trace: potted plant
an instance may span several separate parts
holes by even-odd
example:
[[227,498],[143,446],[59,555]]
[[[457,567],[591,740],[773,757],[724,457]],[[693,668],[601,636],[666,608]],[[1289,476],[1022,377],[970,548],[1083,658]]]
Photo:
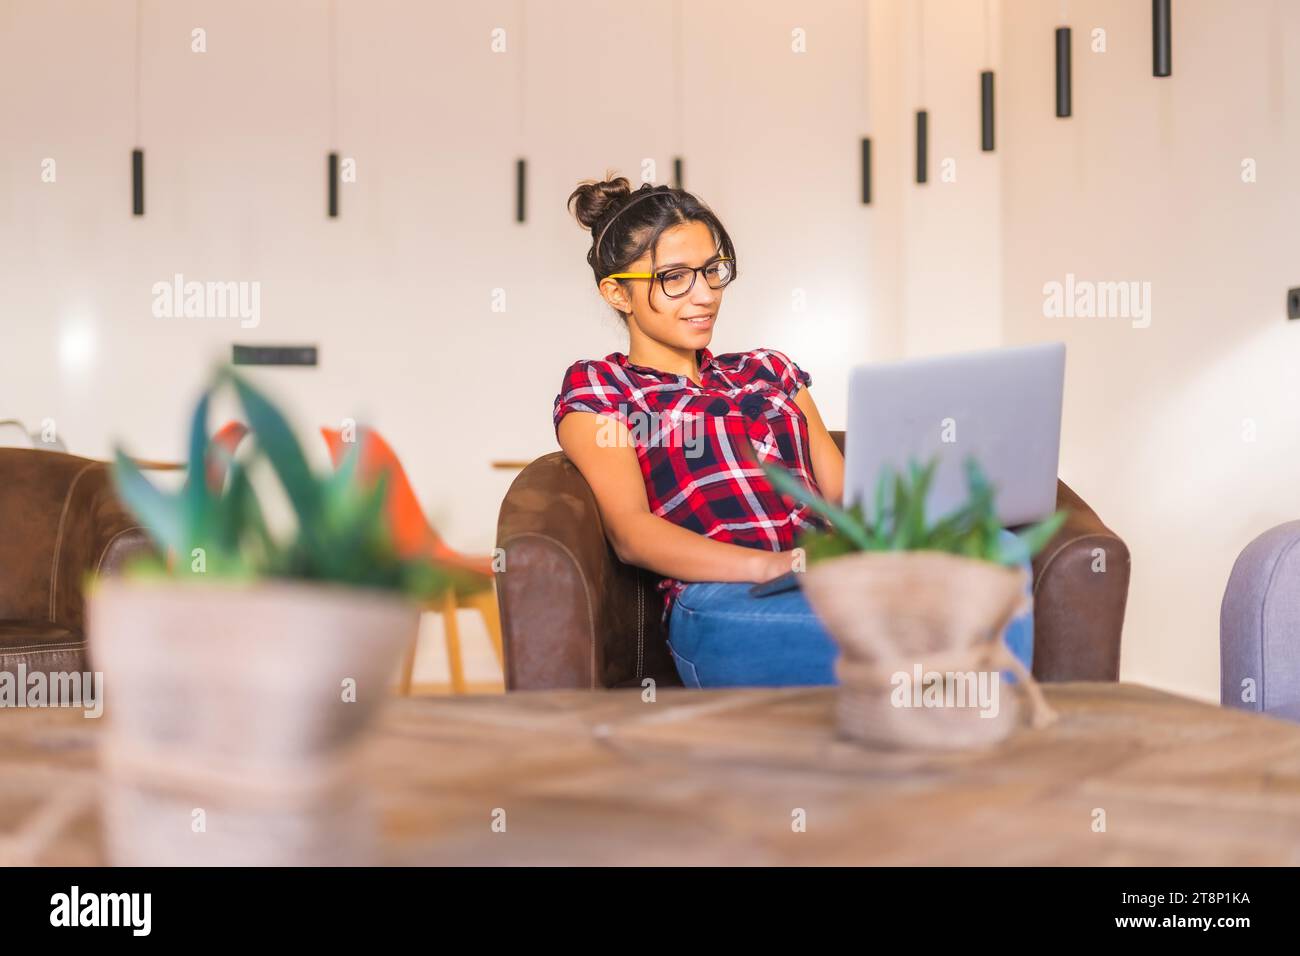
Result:
[[[475,583],[452,570],[399,558],[392,548],[384,511],[385,481],[365,484],[356,480],[356,449],[332,475],[315,475],[283,415],[258,391],[229,369],[220,369],[195,409],[190,430],[188,480],[178,493],[154,487],[119,448],[113,473],[120,497],[151,534],[159,554],[135,563],[124,577],[95,583],[88,604],[88,642],[93,666],[104,673],[108,725],[100,752],[106,783],[103,802],[109,857],[116,864],[309,864],[365,862],[377,845],[357,764],[358,744],[388,690],[402,653],[418,632],[418,600],[433,598],[450,585],[472,589]],[[250,428],[252,455],[220,462],[206,430],[212,394],[224,387],[235,391]],[[263,462],[278,481],[294,515],[292,533],[272,534],[249,473]]]
[[[963,506],[934,522],[927,521],[925,503],[937,463],[910,464],[906,475],[881,471],[870,516],[860,502],[843,509],[821,498],[780,464],[760,463],[775,489],[804,504],[826,520],[828,529],[805,532],[798,539],[806,564],[801,585],[813,610],[838,644],[836,718],[841,735],[878,746],[950,749],[987,745],[1005,738],[1019,721],[1017,696],[998,694],[1001,672],[1008,668],[1032,704],[1031,723],[1041,727],[1055,719],[1032,676],[1001,640],[1006,624],[1026,606],[1026,572],[1021,566],[1050,540],[1067,516],[1063,510],[1013,536],[1003,531],[994,506],[994,491],[974,459],[965,462],[969,497]],[[993,707],[982,693],[992,687]]]

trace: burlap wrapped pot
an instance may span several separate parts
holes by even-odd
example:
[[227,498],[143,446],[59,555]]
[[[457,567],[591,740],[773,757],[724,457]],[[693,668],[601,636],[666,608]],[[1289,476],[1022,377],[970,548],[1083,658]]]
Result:
[[391,678],[418,628],[418,608],[398,596],[359,588],[293,581],[230,583],[135,582],[114,579],[101,582],[88,603],[91,666],[104,673],[106,728],[100,739],[101,797],[107,856],[111,864],[177,866],[353,865],[375,863],[379,848],[376,824],[359,759],[365,732],[388,697]]
[[[988,746],[1006,738],[1022,720],[1019,698],[1000,678],[1001,670],[1011,670],[1030,704],[1029,723],[1043,728],[1056,718],[1033,678],[1003,643],[1002,634],[1009,621],[1025,607],[1025,570],[934,551],[857,553],[817,562],[804,571],[802,586],[811,606],[838,645],[836,718],[840,734],[850,739],[884,748],[957,749]],[[906,688],[919,667],[921,674],[982,674],[990,687],[998,687],[998,704],[993,714],[976,706],[900,706],[900,688]],[[934,682],[930,692],[953,692],[958,680]]]

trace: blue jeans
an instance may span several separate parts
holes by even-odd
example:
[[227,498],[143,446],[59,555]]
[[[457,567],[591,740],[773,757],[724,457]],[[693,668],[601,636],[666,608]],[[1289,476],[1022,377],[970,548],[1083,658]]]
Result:
[[[839,649],[810,607],[801,588],[759,598],[750,595],[751,582],[699,582],[686,585],[675,603],[669,621],[669,648],[684,684],[692,688],[752,686],[824,685],[837,683],[833,665]],[[1007,624],[1003,637],[1011,653],[1031,671],[1033,648],[1033,606]],[[1032,573],[1027,575],[1026,591],[1032,598]]]

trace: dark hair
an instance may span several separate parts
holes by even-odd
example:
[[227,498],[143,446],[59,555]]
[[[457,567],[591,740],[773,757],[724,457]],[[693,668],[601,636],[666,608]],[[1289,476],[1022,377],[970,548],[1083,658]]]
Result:
[[653,186],[646,182],[634,192],[625,176],[610,179],[607,171],[605,181],[584,180],[569,197],[567,205],[582,226],[592,232],[593,244],[587,255],[597,286],[606,275],[627,270],[628,265],[650,251],[652,273],[657,267],[655,257],[658,240],[665,230],[690,222],[701,222],[708,226],[723,256],[732,257],[733,277],[735,273],[735,250],[728,233],[711,209],[691,193],[665,185]]

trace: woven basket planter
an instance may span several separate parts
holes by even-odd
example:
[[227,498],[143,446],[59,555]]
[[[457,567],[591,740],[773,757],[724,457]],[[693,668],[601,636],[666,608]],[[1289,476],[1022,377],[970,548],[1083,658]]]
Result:
[[322,865],[371,862],[376,852],[375,826],[357,765],[359,744],[385,698],[401,655],[418,633],[418,609],[400,597],[361,589],[294,582],[266,582],[253,585],[109,581],[100,582],[87,605],[90,666],[104,673],[106,731],[99,751],[104,781],[102,804],[109,861],[116,865]]
[[[1029,723],[1040,728],[1055,719],[1037,684],[1000,638],[1006,626],[1025,604],[1025,570],[933,551],[855,553],[815,563],[804,573],[802,587],[815,613],[838,644],[836,718],[841,736],[881,748],[953,750],[990,746],[1006,738],[1024,720],[1020,698],[1000,677],[1001,670],[1010,670],[1030,704]],[[971,675],[997,690],[997,708],[973,706],[967,693],[964,706],[915,706],[916,675],[942,675],[924,688],[923,698],[961,701],[963,693],[978,685],[961,677]]]

